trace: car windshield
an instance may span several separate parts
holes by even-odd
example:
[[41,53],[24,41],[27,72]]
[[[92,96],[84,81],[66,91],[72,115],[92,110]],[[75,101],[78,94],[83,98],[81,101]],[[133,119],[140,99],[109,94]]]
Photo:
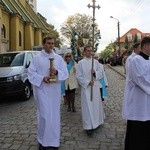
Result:
[[31,49],[34,51],[41,51],[43,48],[43,46],[36,46]]
[[6,53],[8,54],[4,53],[6,54],[0,54],[0,67],[6,67],[19,66],[23,66],[25,53]]

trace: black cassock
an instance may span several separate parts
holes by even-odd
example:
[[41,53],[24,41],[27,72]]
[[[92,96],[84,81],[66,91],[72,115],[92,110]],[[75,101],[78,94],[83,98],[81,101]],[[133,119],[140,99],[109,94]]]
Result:
[[123,150],[150,150],[150,121],[134,121],[128,120],[127,123],[127,128],[125,142],[125,149]]

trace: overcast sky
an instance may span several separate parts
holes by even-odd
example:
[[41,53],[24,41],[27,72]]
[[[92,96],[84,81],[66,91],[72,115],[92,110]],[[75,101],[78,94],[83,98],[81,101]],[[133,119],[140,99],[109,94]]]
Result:
[[[96,22],[99,26],[99,28],[101,32],[101,38],[99,46],[99,51],[103,50],[111,41],[113,42],[117,37],[118,36],[117,31],[117,20],[110,18],[110,16],[112,16],[120,21],[120,33],[121,37],[125,33],[132,28],[136,28],[145,33],[150,33],[150,19],[149,15],[150,9],[150,0],[96,0],[96,5],[100,5],[101,8],[98,10],[97,8],[95,14]],[[60,30],[60,26],[68,17],[69,16],[78,13],[90,15],[94,15],[92,13],[93,9],[86,6],[89,4],[93,5],[92,0],[37,0],[37,11],[43,15],[47,20],[47,22],[53,24],[57,30],[58,31]]]

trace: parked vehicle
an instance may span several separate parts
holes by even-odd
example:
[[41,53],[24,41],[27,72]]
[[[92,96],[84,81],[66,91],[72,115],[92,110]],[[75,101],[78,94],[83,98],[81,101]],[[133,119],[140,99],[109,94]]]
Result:
[[34,51],[41,51],[43,48],[43,46],[33,46],[32,49]]
[[21,95],[24,101],[30,99],[31,93],[31,85],[28,79],[27,74],[27,69],[29,66],[31,62],[33,57],[39,52],[36,51],[16,51],[12,52],[0,53],[0,96],[8,96],[15,95],[13,96]]

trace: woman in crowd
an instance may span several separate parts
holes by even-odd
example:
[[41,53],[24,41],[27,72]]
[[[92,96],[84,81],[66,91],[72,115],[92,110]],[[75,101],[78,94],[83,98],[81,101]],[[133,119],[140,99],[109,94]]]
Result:
[[65,91],[64,96],[65,104],[66,102],[68,106],[67,111],[70,112],[68,111],[76,112],[75,105],[75,91],[78,87],[78,85],[76,77],[76,63],[73,59],[73,57],[71,51],[72,50],[66,50],[65,54],[64,55],[64,61],[66,62],[68,71],[69,73],[69,78],[62,83],[62,91]]

